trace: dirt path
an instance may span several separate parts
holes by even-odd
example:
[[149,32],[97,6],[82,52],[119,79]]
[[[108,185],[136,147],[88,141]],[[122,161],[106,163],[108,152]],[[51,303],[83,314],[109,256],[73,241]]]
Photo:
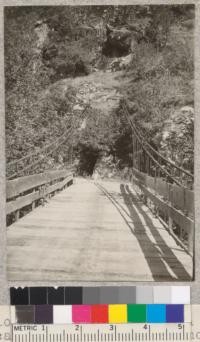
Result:
[[82,106],[88,102],[94,108],[101,110],[105,113],[110,113],[113,109],[117,108],[119,101],[122,96],[119,89],[124,85],[122,84],[128,81],[122,78],[123,72],[121,71],[115,72],[105,71],[97,71],[87,76],[65,79],[54,84],[54,88],[56,86],[58,91],[65,93],[69,87],[73,87],[77,90],[76,99],[76,103],[74,107],[75,110],[78,109],[82,110]]

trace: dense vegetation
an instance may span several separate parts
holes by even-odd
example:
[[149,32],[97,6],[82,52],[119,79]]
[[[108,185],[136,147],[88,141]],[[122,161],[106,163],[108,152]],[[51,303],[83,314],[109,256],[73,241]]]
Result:
[[[194,105],[193,82],[194,77],[193,48],[194,5],[163,5],[161,6],[112,6],[46,7],[6,7],[5,12],[5,64],[6,112],[7,162],[18,159],[33,151],[39,150],[62,134],[64,127],[72,122],[76,113],[73,106],[77,104],[77,89],[72,87],[57,88],[58,83],[65,79],[86,76],[98,70],[106,70],[111,62],[124,55],[131,55],[131,60],[123,69],[121,78],[128,81],[119,90],[127,100],[135,121],[152,144],[169,158],[193,172],[193,109]],[[114,108],[109,116],[98,110],[89,111],[87,124],[82,133],[74,136],[74,153],[79,165],[79,170],[91,174],[97,160],[102,156],[111,156],[112,162],[120,168],[131,166],[131,135],[119,103],[118,108]],[[57,151],[47,158],[48,165],[58,168],[62,160],[67,161],[66,154],[69,155],[69,144],[65,144],[59,151],[60,159]],[[45,168],[45,163],[34,170],[38,171]],[[120,39],[115,38],[119,35]]]

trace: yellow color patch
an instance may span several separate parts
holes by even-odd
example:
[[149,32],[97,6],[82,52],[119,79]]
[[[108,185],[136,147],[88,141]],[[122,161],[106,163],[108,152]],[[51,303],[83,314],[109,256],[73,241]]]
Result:
[[109,305],[109,323],[127,323],[127,305],[121,304],[123,305],[117,305],[113,304],[115,305]]

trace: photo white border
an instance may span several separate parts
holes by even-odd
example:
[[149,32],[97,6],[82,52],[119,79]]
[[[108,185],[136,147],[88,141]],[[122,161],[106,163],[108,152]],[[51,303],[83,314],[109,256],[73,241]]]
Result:
[[[195,273],[195,280],[191,282],[141,282],[137,281],[133,282],[109,282],[110,286],[116,285],[117,286],[130,285],[137,286],[142,284],[147,286],[164,285],[191,285],[191,303],[196,304],[200,304],[200,233],[199,229],[200,221],[200,118],[199,114],[200,106],[200,0],[192,1],[186,1],[166,0],[162,1],[154,0],[123,0],[119,1],[95,0],[92,1],[88,0],[0,0],[0,91],[1,89],[0,98],[0,159],[1,157],[0,166],[0,305],[9,304],[9,286],[17,286],[22,284],[8,282],[6,276],[6,234],[5,211],[5,114],[4,91],[4,52],[3,48],[4,42],[4,34],[3,29],[4,25],[3,10],[5,6],[48,6],[71,5],[75,6],[82,5],[125,5],[164,4],[174,5],[175,4],[193,4],[196,6],[195,21],[195,188]],[[103,286],[109,284],[105,282],[55,282],[43,282],[41,278],[41,282],[24,282],[23,286],[70,286],[68,285],[81,286]]]

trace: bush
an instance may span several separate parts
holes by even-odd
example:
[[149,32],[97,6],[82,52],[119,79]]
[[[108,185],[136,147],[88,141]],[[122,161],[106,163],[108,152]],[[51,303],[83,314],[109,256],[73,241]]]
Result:
[[55,44],[49,46],[48,44],[43,47],[43,51],[42,55],[44,64],[51,70],[51,80],[52,82],[69,77],[74,77],[79,76],[88,75],[89,71],[89,67],[91,55],[89,53],[86,57],[86,52],[80,44],[80,42],[76,42],[72,43],[64,44],[63,43],[55,45]]
[[[132,62],[126,73],[126,77],[131,77],[131,81],[128,86],[122,89],[126,98],[130,101],[134,100],[134,104],[137,109],[133,115],[134,120],[148,140],[159,149],[163,141],[163,133],[167,128],[167,124],[168,120],[176,120],[176,116],[181,107],[189,105],[194,107],[194,89],[193,85],[194,73],[193,39],[193,30],[189,29],[177,22],[173,22],[168,28],[166,37],[166,41],[162,48],[158,48],[159,35],[156,36],[157,43],[146,40],[135,44],[133,53]],[[188,133],[186,128],[178,124],[178,130],[179,134],[170,133],[168,143],[163,144],[163,152],[170,158],[186,168],[191,171],[193,170],[193,137]],[[170,145],[170,140],[177,143],[173,148]],[[187,142],[182,141],[186,138]],[[161,34],[161,40],[163,39]],[[181,132],[184,132],[183,136]]]

